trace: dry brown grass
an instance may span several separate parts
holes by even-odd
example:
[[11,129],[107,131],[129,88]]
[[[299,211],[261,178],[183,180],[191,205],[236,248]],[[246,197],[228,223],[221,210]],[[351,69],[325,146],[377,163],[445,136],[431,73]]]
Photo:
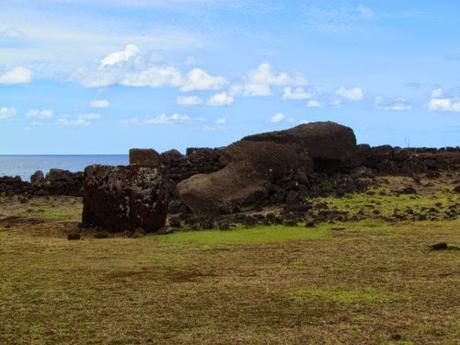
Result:
[[[188,237],[186,245],[180,233],[170,238],[152,235],[138,239],[116,238],[97,240],[88,235],[81,241],[66,241],[65,233],[76,229],[80,207],[79,199],[56,200],[55,217],[49,216],[46,199],[33,201],[37,206],[1,203],[3,218],[20,213],[21,217],[0,222],[0,344],[277,344],[459,344],[460,335],[460,250],[429,251],[426,246],[443,240],[460,247],[460,221],[403,223],[392,225],[370,222],[324,225],[318,229],[299,229],[294,231],[324,231],[327,235],[303,240],[281,239],[266,241],[269,232],[260,231],[260,241],[253,240],[250,244],[200,240],[200,232]],[[23,208],[45,208],[45,218],[30,211],[31,216],[22,214]]]

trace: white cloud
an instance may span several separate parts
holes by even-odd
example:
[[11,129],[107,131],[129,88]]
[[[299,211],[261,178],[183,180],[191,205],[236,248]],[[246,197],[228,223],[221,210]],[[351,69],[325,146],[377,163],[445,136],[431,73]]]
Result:
[[230,89],[230,94],[233,95],[258,96],[268,96],[272,95],[272,93],[270,85],[266,84],[246,84],[244,85],[233,85]]
[[213,106],[227,106],[232,105],[234,101],[234,97],[224,92],[220,93],[217,93],[210,98],[207,103],[208,105]]
[[126,73],[121,79],[120,84],[124,86],[145,87],[147,86],[152,87],[159,87],[166,86],[179,87],[182,83],[182,77],[180,72],[175,67],[169,66],[152,66],[144,70],[133,72]]
[[312,93],[311,93],[307,91],[302,87],[298,87],[293,90],[292,87],[289,86],[284,88],[284,90],[282,98],[286,100],[304,100],[309,99],[313,97]]
[[456,97],[449,97],[445,95],[444,91],[440,88],[433,90],[431,94],[431,98],[428,103],[428,109],[432,111],[457,112],[460,112],[460,98]]
[[364,94],[362,89],[359,87],[347,88],[343,86],[342,86],[337,89],[335,93],[339,96],[347,100],[352,101],[360,101],[364,98]]
[[362,17],[368,19],[375,17],[375,12],[371,9],[362,5],[359,5],[357,8],[358,11],[361,16]]
[[386,99],[380,96],[376,96],[374,100],[374,104],[376,108],[387,110],[396,111],[408,111],[412,109],[412,105],[405,99],[400,97],[393,99]]
[[64,116],[58,119],[58,124],[66,126],[79,127],[85,127],[91,125],[93,121],[101,118],[102,117],[98,114],[94,113],[90,113],[86,114],[81,114],[77,116],[78,117],[74,119],[67,117],[69,116]]
[[275,73],[269,63],[265,62],[260,64],[256,70],[250,71],[244,79],[243,85],[233,85],[230,89],[230,94],[233,95],[258,96],[268,96],[272,95],[271,86],[301,86],[306,84],[307,82],[304,76],[300,74],[291,75],[285,72]]
[[282,113],[278,113],[276,114],[270,118],[270,122],[273,123],[278,123],[286,119],[286,116]]
[[30,83],[32,80],[32,74],[33,74],[31,70],[25,67],[16,67],[16,68],[9,70],[4,73],[0,75],[0,84],[5,84],[9,85],[18,84],[23,84]]
[[26,114],[27,117],[38,119],[49,119],[53,117],[54,113],[52,110],[46,109],[41,110],[37,109],[30,109]]
[[169,116],[164,113],[156,116],[138,117],[134,117],[123,120],[122,123],[132,125],[168,125],[185,124],[189,124],[195,122],[192,118],[188,116],[175,113]]
[[99,99],[101,100],[94,100],[90,101],[90,107],[95,108],[108,108],[110,106],[110,102],[109,101],[104,99]]
[[302,85],[306,84],[306,79],[300,75],[292,76],[287,73],[283,72],[277,74],[273,72],[270,63],[264,62],[255,70],[249,72],[247,78],[249,84],[264,85],[274,85],[278,86],[295,85]]
[[457,112],[460,112],[460,99],[442,98],[434,98],[430,100],[428,104],[428,108],[433,111]]
[[203,104],[203,100],[200,97],[196,96],[179,96],[177,99],[177,104],[184,106],[195,106]]
[[227,83],[226,79],[220,76],[213,76],[209,74],[205,71],[199,68],[193,68],[187,75],[187,77],[182,86],[180,91],[186,92],[206,90],[216,90],[221,88]]
[[225,118],[219,118],[216,120],[216,124],[223,125],[227,123],[227,119]]
[[14,108],[0,107],[0,120],[5,120],[10,118],[16,115],[16,109]]
[[106,57],[102,59],[100,64],[100,68],[103,68],[107,66],[113,66],[119,64],[119,63],[128,61],[131,58],[135,56],[139,53],[139,48],[135,45],[131,44],[127,44],[123,50],[110,53]]
[[322,103],[317,100],[313,99],[307,102],[307,107],[312,108],[317,108],[322,107]]

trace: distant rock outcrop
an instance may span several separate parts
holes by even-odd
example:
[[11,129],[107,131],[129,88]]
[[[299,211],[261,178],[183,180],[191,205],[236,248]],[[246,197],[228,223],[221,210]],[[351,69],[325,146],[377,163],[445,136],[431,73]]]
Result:
[[83,212],[82,223],[84,227],[102,227],[111,232],[133,231],[140,228],[147,232],[156,232],[165,225],[168,206],[166,178],[161,169],[150,167],[133,165],[129,166],[109,166],[93,165],[85,168],[85,194],[83,200]]

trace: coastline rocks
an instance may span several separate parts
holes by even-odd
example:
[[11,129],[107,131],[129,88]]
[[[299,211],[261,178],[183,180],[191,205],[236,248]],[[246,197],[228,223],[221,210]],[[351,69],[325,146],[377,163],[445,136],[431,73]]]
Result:
[[[305,176],[315,171],[323,171],[332,172],[340,169],[345,161],[354,155],[356,146],[356,139],[351,129],[331,122],[321,122],[301,125],[289,130],[266,133],[247,137],[221,150],[222,158],[225,168],[210,174],[195,175],[177,184],[177,189],[181,200],[195,213],[229,213],[253,209],[266,199],[273,183],[283,178],[295,175]],[[298,195],[291,194],[290,198],[294,203]]]
[[83,178],[83,173],[81,172],[73,173],[69,171],[60,169],[51,169],[46,176],[46,189],[49,194],[55,195],[82,196]]
[[166,177],[161,169],[152,167],[131,165],[132,166],[111,166],[93,165],[86,168],[84,175],[85,192],[83,200],[83,212],[82,223],[84,227],[101,227],[113,232],[133,231],[139,228],[143,229],[147,232],[156,232],[164,226],[166,221],[168,202],[167,194]]
[[31,177],[31,184],[34,186],[40,186],[44,184],[45,184],[46,181],[44,173],[40,170],[37,170]]

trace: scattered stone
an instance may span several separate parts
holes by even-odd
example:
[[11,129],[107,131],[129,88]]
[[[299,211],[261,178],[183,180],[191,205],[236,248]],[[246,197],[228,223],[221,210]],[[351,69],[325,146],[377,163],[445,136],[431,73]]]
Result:
[[81,235],[78,233],[70,233],[67,235],[67,239],[70,241],[75,240],[79,240],[81,239]]
[[453,192],[460,193],[460,185],[456,186],[453,190]]
[[437,251],[438,250],[444,250],[448,249],[448,247],[447,243],[443,242],[435,244],[434,244],[430,246],[430,249],[433,250]]

